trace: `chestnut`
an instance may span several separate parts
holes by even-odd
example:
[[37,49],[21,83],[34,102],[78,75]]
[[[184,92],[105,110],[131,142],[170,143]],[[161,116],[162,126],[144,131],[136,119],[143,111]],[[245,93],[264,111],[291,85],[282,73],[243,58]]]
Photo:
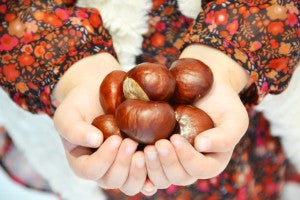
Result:
[[190,104],[204,96],[210,89],[213,83],[213,76],[212,72],[208,66],[202,62],[196,59],[188,58],[183,58],[173,62],[170,68],[172,74],[176,81],[176,87],[174,95],[174,101],[179,104]]
[[202,132],[206,130],[210,129],[214,127],[214,124],[212,120],[207,113],[200,109],[196,107],[189,105],[180,105],[176,107],[175,108],[175,115],[177,123],[178,128],[177,132],[174,133],[178,133],[188,140],[191,144],[194,144],[194,140],[197,135]]
[[123,84],[123,89],[126,99],[137,99],[145,101],[150,101],[148,100],[157,101],[168,101],[172,96],[175,90],[175,79],[167,68],[167,67],[161,64],[147,63],[143,63],[138,65],[127,73],[127,76]]
[[100,93],[99,97],[100,103],[103,109],[106,114],[114,114],[116,108],[121,102],[125,100],[125,98],[123,92],[123,81],[126,75],[126,72],[119,70],[115,70],[108,74],[103,80],[100,86],[99,93]]
[[172,132],[174,128],[176,123],[174,110],[168,103],[164,102],[159,102],[136,100],[131,100],[129,99],[120,104],[116,110],[115,116],[118,127],[126,134],[131,138],[136,141],[143,144],[154,144],[158,140],[167,138]]
[[109,115],[101,115],[97,117],[93,120],[92,125],[98,128],[103,134],[103,138],[104,140],[111,136],[112,135],[118,135],[122,137],[121,131],[117,125],[115,118],[113,115],[107,114]]

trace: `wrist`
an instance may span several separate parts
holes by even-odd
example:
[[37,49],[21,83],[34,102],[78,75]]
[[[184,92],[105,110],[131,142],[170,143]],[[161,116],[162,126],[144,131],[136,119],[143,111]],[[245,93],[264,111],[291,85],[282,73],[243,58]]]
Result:
[[208,46],[198,44],[194,44],[185,48],[179,58],[192,58],[197,59],[203,62],[210,67],[212,71],[214,76],[214,80],[215,84],[226,84],[234,89],[238,93],[246,86],[249,80],[249,76],[247,72],[237,63],[228,56],[219,50]]
[[96,86],[100,85],[105,76],[109,73],[114,70],[122,70],[121,66],[113,56],[107,53],[102,53],[87,57],[73,64],[64,74],[60,79],[57,84],[52,94],[52,101],[55,106],[64,100],[68,93],[78,86],[84,83],[93,81]]

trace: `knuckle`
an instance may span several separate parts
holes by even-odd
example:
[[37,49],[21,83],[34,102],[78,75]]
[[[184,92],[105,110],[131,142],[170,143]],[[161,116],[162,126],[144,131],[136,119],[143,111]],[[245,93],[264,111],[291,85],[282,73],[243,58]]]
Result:
[[161,167],[161,165],[157,162],[153,161],[155,162],[151,161],[153,162],[146,162],[146,164],[148,171],[151,171],[151,173],[156,173],[160,171]]

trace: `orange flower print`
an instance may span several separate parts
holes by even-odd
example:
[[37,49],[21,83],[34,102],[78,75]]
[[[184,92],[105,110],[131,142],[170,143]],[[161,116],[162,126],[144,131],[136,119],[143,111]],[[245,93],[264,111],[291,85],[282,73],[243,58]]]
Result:
[[18,39],[15,37],[11,36],[8,34],[4,34],[0,39],[0,51],[9,51],[13,49],[18,43]]
[[25,53],[21,54],[19,57],[18,55],[18,60],[20,64],[20,66],[25,66],[33,64],[34,60],[34,58],[30,55],[26,54],[28,53]]
[[2,4],[4,5],[0,5],[0,13],[2,14],[6,13],[7,8],[6,5]]
[[72,25],[81,25],[82,24],[81,19],[80,19],[76,17],[72,17],[68,18],[70,19]]
[[271,39],[270,42],[272,50],[273,49],[277,49],[279,47],[279,43],[274,39]]
[[28,86],[23,82],[18,82],[16,85],[16,90],[20,93],[24,93],[29,90]]
[[60,19],[64,21],[70,18],[69,17],[69,16],[66,10],[60,8],[56,8],[58,9],[55,9],[55,13]]
[[153,9],[153,10],[157,10],[164,2],[165,4],[165,0],[153,0],[153,7],[152,5]]
[[293,27],[298,23],[298,19],[296,15],[293,13],[289,13],[285,22],[287,24],[292,27]]
[[271,22],[268,26],[268,32],[269,32],[274,35],[277,35],[283,33],[284,29],[284,26],[282,22]]
[[52,58],[52,54],[49,52],[48,51],[45,55],[46,60],[47,59],[51,59]]
[[243,53],[243,52],[238,49],[234,49],[235,52],[234,57],[239,60],[243,62],[243,63],[247,63],[246,62],[248,58],[247,55]]
[[45,53],[45,49],[44,46],[40,45],[39,45],[35,47],[34,51],[34,55],[37,57],[43,57]]
[[36,20],[40,21],[44,20],[45,16],[45,13],[43,12],[44,11],[38,10],[34,12],[33,15]]
[[285,57],[281,57],[281,58],[271,60],[269,63],[269,67],[270,69],[274,69],[278,71],[280,71],[286,68],[287,68],[288,60],[289,59]]
[[211,12],[207,13],[205,20],[205,23],[209,24],[213,23],[215,18],[215,14],[214,11],[209,11]]
[[253,52],[261,48],[262,46],[262,44],[260,42],[256,41],[252,42],[250,42],[250,46],[249,51]]
[[151,38],[151,44],[155,47],[160,47],[164,45],[165,43],[165,36],[160,33],[158,33],[158,32],[154,34]]
[[27,54],[31,54],[33,50],[31,45],[24,45],[21,49],[21,51],[27,53]]
[[35,20],[28,22],[25,23],[26,28],[26,32],[35,33],[37,32],[38,28],[37,24]]
[[63,23],[62,22],[55,14],[46,14],[44,20],[43,20],[44,22],[53,26],[57,28],[62,26]]
[[216,3],[217,4],[222,4],[228,1],[226,0],[217,0]]
[[229,16],[226,11],[226,9],[222,8],[224,9],[219,10],[221,11],[216,11],[215,14],[215,23],[218,25],[223,24],[221,25],[226,25],[228,20]]
[[8,65],[4,65],[3,70],[4,76],[5,76],[7,81],[10,82],[14,82],[20,74],[21,73],[17,70],[16,69],[16,65],[14,64],[10,64]]
[[291,49],[291,45],[288,43],[281,42],[279,50],[279,53],[282,54],[286,55],[290,53]]
[[2,57],[2,61],[4,64],[8,64],[9,63],[11,59],[11,55],[7,53],[8,54],[3,55]]
[[34,39],[34,35],[33,37],[32,33],[27,32],[23,35],[25,36],[21,39],[21,43],[27,44],[33,41]]
[[7,13],[5,16],[5,21],[10,22],[16,19],[16,15],[12,13]]
[[25,24],[18,18],[13,21],[9,23],[8,32],[11,36],[12,35],[16,36],[20,38],[24,35],[25,31]]
[[99,15],[95,13],[92,13],[89,18],[89,20],[91,24],[94,28],[98,28],[101,24],[101,21]]
[[237,19],[236,21],[235,19],[234,21],[228,24],[226,28],[229,32],[231,34],[229,35],[234,35],[237,31],[239,26],[238,23]]
[[283,6],[276,4],[275,4],[271,6],[266,9],[267,11],[267,16],[269,16],[271,20],[275,20],[278,19],[282,20],[286,19],[287,15],[287,9]]

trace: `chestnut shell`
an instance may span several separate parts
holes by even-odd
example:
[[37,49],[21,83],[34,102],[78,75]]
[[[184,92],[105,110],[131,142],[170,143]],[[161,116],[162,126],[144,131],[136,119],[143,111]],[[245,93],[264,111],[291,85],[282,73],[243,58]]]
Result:
[[213,83],[213,76],[212,72],[208,66],[202,62],[196,59],[188,58],[183,58],[173,62],[170,69],[171,72],[176,81],[176,87],[174,95],[174,101],[179,104],[190,104],[204,96],[210,89]]
[[167,138],[172,132],[174,128],[176,123],[174,110],[168,103],[164,102],[158,102],[135,100],[127,100],[120,104],[116,111],[115,115],[117,124],[120,129],[131,138],[136,141],[143,144],[154,144],[158,140]]
[[167,101],[172,97],[175,90],[175,87],[176,83],[174,78],[171,73],[167,68],[167,67],[161,64],[155,63],[149,63],[145,62],[147,63],[142,63],[138,65],[127,73],[127,76],[137,82],[138,84],[143,90],[151,101]]
[[103,80],[100,86],[99,91],[100,95],[99,96],[100,103],[106,115],[107,114],[115,114],[115,110],[118,105],[123,101],[125,100],[125,98],[123,92],[123,82],[126,76],[126,72],[119,70],[115,70],[108,74]]
[[177,123],[178,128],[176,132],[174,133],[178,133],[184,137],[192,144],[194,144],[194,140],[197,135],[202,132],[206,130],[210,129],[214,127],[214,124],[212,120],[207,113],[200,109],[196,107],[189,105],[180,105],[176,107],[175,108],[175,115]]
[[92,125],[98,128],[103,134],[103,138],[104,140],[113,135],[118,135],[122,137],[121,131],[117,125],[115,118],[113,115],[107,114],[109,115],[101,115],[97,117],[93,120]]

